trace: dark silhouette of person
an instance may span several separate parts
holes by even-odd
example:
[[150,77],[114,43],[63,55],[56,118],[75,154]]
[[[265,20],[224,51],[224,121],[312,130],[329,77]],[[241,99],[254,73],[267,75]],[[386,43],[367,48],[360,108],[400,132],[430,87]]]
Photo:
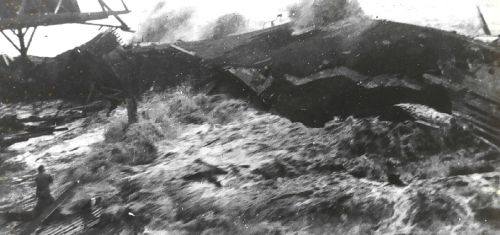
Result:
[[55,201],[51,194],[50,190],[50,186],[53,182],[53,177],[45,172],[45,169],[43,165],[38,166],[38,175],[37,175],[35,180],[36,186],[36,193],[37,203],[35,207],[34,213],[35,215],[39,215],[47,208],[52,204],[55,202]]

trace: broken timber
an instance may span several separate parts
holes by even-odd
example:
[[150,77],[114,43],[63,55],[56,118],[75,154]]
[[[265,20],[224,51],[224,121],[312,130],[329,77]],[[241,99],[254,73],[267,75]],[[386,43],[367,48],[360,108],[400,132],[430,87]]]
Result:
[[20,234],[23,235],[29,235],[35,232],[41,225],[44,222],[57,211],[60,207],[62,205],[72,196],[73,196],[74,190],[79,184],[78,182],[74,182],[70,184],[69,184],[65,190],[63,192],[55,201],[52,205],[42,212],[42,214],[32,221],[22,230]]

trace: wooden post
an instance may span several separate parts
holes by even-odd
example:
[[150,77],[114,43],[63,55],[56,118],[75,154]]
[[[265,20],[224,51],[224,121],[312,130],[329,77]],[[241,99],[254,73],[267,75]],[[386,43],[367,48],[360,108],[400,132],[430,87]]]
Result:
[[21,56],[21,58],[26,59],[28,59],[27,52],[27,48],[25,44],[24,35],[22,31],[22,28],[18,28],[17,31],[17,36],[19,40],[19,49]]
[[477,8],[480,19],[483,30],[486,35],[491,35],[491,31],[481,11],[478,5]]

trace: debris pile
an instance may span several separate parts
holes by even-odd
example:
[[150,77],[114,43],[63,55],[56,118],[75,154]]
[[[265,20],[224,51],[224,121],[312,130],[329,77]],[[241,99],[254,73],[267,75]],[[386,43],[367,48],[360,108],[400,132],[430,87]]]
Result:
[[[492,220],[498,211],[498,185],[500,116],[499,49],[450,32],[387,21],[347,18],[318,24],[310,30],[298,32],[291,23],[259,31],[192,42],[122,46],[114,33],[104,33],[85,45],[53,58],[45,58],[32,63],[29,78],[16,77],[16,65],[0,66],[0,73],[8,73],[9,79],[0,79],[1,100],[63,99],[62,104],[57,115],[30,117],[3,115],[0,120],[3,147],[37,136],[57,133],[62,124],[86,117],[81,129],[68,129],[72,134],[84,130],[90,138],[101,137],[90,147],[76,153],[70,150],[59,153],[63,158],[51,156],[48,150],[31,149],[26,155],[47,156],[44,161],[58,165],[54,170],[66,181],[79,180],[85,187],[75,189],[85,198],[76,198],[63,206],[69,208],[83,200],[99,196],[103,203],[91,213],[101,219],[90,222],[94,233],[144,232],[187,233],[285,233],[301,231],[307,233],[421,233],[453,231],[458,233],[489,232],[498,230],[498,224]],[[126,110],[117,106],[130,97],[138,98],[136,121],[128,124],[124,122]],[[54,227],[46,226],[44,232],[66,232],[83,224],[79,219],[71,218]],[[14,199],[7,197],[5,204],[13,204]],[[85,124],[99,130],[92,132]],[[56,182],[57,189],[65,183]]]
[[[405,103],[423,105],[444,113],[459,113],[460,118],[473,123],[484,138],[493,143],[498,143],[498,129],[495,125],[499,119],[497,112],[500,101],[498,94],[498,68],[499,49],[450,32],[393,22],[354,18],[348,18],[299,34],[294,34],[292,23],[256,32],[196,42],[179,42],[174,45],[141,45],[123,48],[113,33],[103,33],[87,44],[56,57],[45,59],[33,66],[30,80],[2,79],[2,100],[36,98],[60,98],[85,102],[105,100],[120,104],[126,98],[128,87],[133,87],[136,96],[152,88],[158,90],[187,84],[210,93],[225,93],[237,98],[243,98],[266,110],[272,110],[294,121],[298,121],[310,126],[321,126],[336,116],[346,117],[352,115],[359,117],[379,116],[387,120],[399,121],[412,119],[411,115],[397,105]],[[24,98],[17,94],[28,94]]]
[[[6,105],[1,107],[2,114],[0,117],[0,150],[3,150],[13,144],[26,141],[29,139],[47,135],[51,135],[55,132],[59,132],[67,130],[64,124],[86,117],[86,112],[93,112],[92,108],[99,110],[103,108],[97,102],[87,106],[79,106],[68,104],[64,104],[61,102],[54,102],[47,105],[38,105],[34,102],[30,110],[18,110],[18,112],[11,112],[12,109],[15,109],[16,105]],[[54,113],[49,113],[47,110],[54,111]],[[33,111],[33,115],[27,114]]]

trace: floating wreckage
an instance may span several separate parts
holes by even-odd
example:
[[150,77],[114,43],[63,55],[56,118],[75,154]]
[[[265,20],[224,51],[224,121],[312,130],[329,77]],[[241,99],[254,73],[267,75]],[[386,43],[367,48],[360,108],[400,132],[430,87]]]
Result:
[[[335,116],[376,116],[395,121],[426,118],[428,124],[431,120],[450,120],[431,117],[435,110],[450,115],[473,125],[476,132],[488,142],[499,145],[499,121],[500,89],[498,81],[498,74],[500,59],[499,48],[450,32],[388,21],[368,20],[362,21],[344,20],[326,28],[321,28],[298,35],[293,35],[293,27],[285,25],[262,31],[211,41],[176,43],[181,47],[196,54],[210,68],[221,68],[227,78],[240,86],[265,107],[291,119],[312,126],[321,126]],[[413,104],[414,108],[400,104]]]
[[[115,11],[102,0],[96,0],[102,10],[97,12],[82,12],[76,0],[0,0],[0,32],[5,38],[21,55],[18,59],[13,61],[2,55],[0,59],[0,82],[4,88],[0,89],[2,92],[2,100],[9,101],[9,94],[4,92],[10,88],[18,86],[24,87],[25,91],[33,75],[40,71],[36,66],[46,66],[45,61],[39,61],[38,58],[28,57],[28,52],[38,27],[45,26],[67,24],[71,23],[92,25],[102,27],[117,28],[127,31],[131,30],[119,16],[130,12],[122,0],[123,10]],[[95,109],[96,105],[85,105],[80,112],[74,112],[79,108],[66,109],[62,115],[59,108],[55,116],[49,116],[41,117],[33,116],[22,118],[4,113],[0,117],[0,151],[16,143],[25,141],[31,138],[52,134],[58,131],[64,131],[68,128],[55,128],[56,124],[84,117],[88,108]],[[53,205],[22,229],[21,234],[32,234],[70,195],[73,187],[68,187]],[[59,227],[45,232],[47,234],[64,234],[70,232],[75,232],[74,222],[70,227],[63,227],[62,231]],[[121,25],[106,25],[92,22],[90,21],[105,19],[113,16]],[[70,66],[77,61],[71,60],[77,58],[70,53],[64,57],[68,60],[58,61],[67,64],[50,63],[55,66]],[[95,45],[94,52],[104,49],[98,45],[106,45],[106,38],[97,38],[89,44]],[[40,91],[49,92],[47,80],[43,80],[37,85],[42,85]],[[30,97],[36,100],[37,96],[36,92],[32,94],[25,93],[23,98]],[[51,71],[50,67],[44,67],[44,71]],[[20,94],[9,93],[16,97],[20,97]],[[95,225],[96,221],[91,221],[89,225]],[[54,77],[60,77],[65,75],[61,73]],[[51,74],[45,74],[41,76],[51,77]],[[64,82],[66,88],[72,85]],[[113,42],[117,43],[116,38],[111,38]],[[17,38],[17,44],[12,37]],[[47,96],[52,97],[53,93]]]
[[[499,80],[500,48],[489,45],[452,32],[383,20],[360,20],[347,19],[328,26],[296,35],[291,23],[259,31],[217,39],[192,42],[179,42],[172,44],[122,47],[113,33],[103,33],[87,44],[52,58],[47,58],[33,68],[31,82],[17,83],[9,80],[3,81],[2,99],[15,99],[17,94],[26,94],[36,97],[69,99],[87,102],[104,99],[124,89],[118,74],[129,74],[130,79],[136,80],[140,93],[153,87],[160,89],[190,82],[194,87],[213,93],[226,93],[238,98],[248,99],[257,106],[310,126],[321,126],[336,116],[346,117],[351,115],[360,117],[375,116],[394,121],[413,119],[424,116],[422,107],[427,107],[430,113],[436,111],[450,115],[473,125],[480,136],[490,143],[499,144],[500,122],[500,85]],[[112,69],[104,59],[118,61],[125,58],[113,58],[113,50],[125,51],[130,62]],[[402,108],[401,104],[416,105],[421,108]]]
[[[85,117],[82,113],[105,109],[104,102],[112,97],[119,100],[124,98],[123,91],[127,89],[124,77],[134,81],[138,93],[189,84],[198,90],[212,94],[223,93],[238,98],[245,99],[261,109],[279,114],[291,120],[315,127],[322,126],[336,117],[378,117],[396,122],[411,120],[434,129],[458,125],[472,126],[478,136],[494,147],[500,145],[500,116],[498,112],[500,105],[499,83],[500,49],[496,47],[450,32],[387,21],[369,20],[359,21],[348,19],[332,25],[296,35],[293,25],[288,24],[250,33],[203,41],[129,46],[122,46],[117,36],[111,32],[102,33],[88,43],[53,58],[44,58],[33,60],[34,66],[29,72],[27,78],[20,79],[12,75],[17,69],[10,63],[4,63],[0,70],[3,76],[0,81],[1,99],[8,102],[26,100],[61,99],[78,103],[83,106],[66,110],[67,114],[36,121],[49,123],[72,117],[76,118]],[[81,229],[83,222],[73,217],[70,222],[43,227],[41,231],[51,234],[62,234]],[[3,117],[0,121],[14,123],[20,127],[14,131],[22,131],[30,120],[17,117]],[[210,176],[199,177],[195,175],[183,177],[188,180],[208,179],[217,184]],[[92,213],[99,219],[102,212],[97,207]],[[23,203],[28,209],[33,200]],[[56,195],[64,195],[65,189],[61,189]],[[13,144],[2,139],[4,146]],[[89,225],[99,224],[99,220],[94,220]]]

